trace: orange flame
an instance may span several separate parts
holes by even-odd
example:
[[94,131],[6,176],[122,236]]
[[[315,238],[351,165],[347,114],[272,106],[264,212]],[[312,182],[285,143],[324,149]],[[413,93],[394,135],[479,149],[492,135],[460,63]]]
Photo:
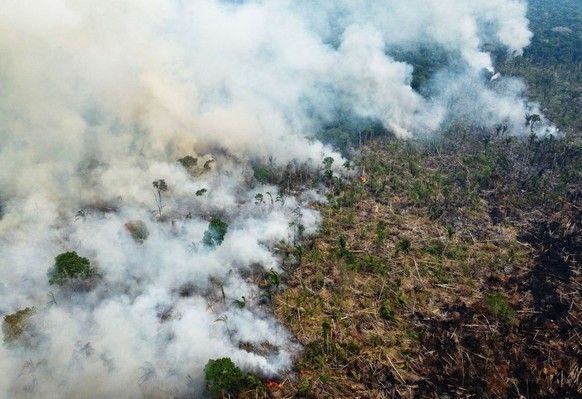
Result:
[[361,175],[363,176],[360,176],[360,179],[363,184],[366,184],[367,183],[367,179],[365,175]]
[[266,387],[272,389],[277,389],[281,387],[282,385],[282,384],[275,381],[267,381],[265,384]]

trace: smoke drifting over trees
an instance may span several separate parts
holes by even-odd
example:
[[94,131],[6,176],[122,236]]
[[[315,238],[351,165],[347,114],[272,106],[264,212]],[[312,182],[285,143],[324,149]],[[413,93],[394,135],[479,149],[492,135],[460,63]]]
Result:
[[[0,314],[11,314],[30,306],[36,309],[30,318],[36,335],[29,346],[0,346],[0,397],[149,397],[157,390],[177,394],[202,391],[202,370],[208,359],[229,356],[245,369],[271,376],[290,367],[294,348],[285,330],[258,305],[239,308],[230,304],[244,296],[251,306],[258,292],[244,273],[255,267],[278,270],[280,258],[272,253],[279,240],[293,240],[298,208],[310,201],[291,197],[263,212],[254,203],[256,191],[246,183],[253,174],[248,161],[271,156],[274,164],[285,165],[293,160],[316,169],[326,155],[341,158],[324,144],[308,139],[342,114],[379,121],[385,128],[400,137],[431,134],[452,119],[479,126],[506,123],[514,134],[529,133],[523,122],[524,113],[540,113],[522,98],[523,84],[515,79],[488,80],[493,68],[489,47],[519,55],[531,40],[524,0],[496,0],[461,2],[452,0],[330,1],[236,1],[126,0],[109,4],[93,0],[0,1],[0,254]],[[90,260],[96,274],[84,290],[50,287],[46,274],[56,255],[70,250]],[[402,47],[411,51],[428,46],[441,50],[449,61],[428,79],[424,96],[412,88],[414,66],[393,57]],[[229,229],[214,249],[199,244],[211,218],[223,218]],[[301,223],[306,235],[317,231],[318,213],[301,207]],[[208,165],[197,173],[175,161],[189,155]],[[277,348],[264,355],[241,349],[241,342]],[[130,223],[147,232],[138,241],[125,226]],[[163,193],[152,190],[152,180],[168,183]],[[179,295],[186,283],[189,295]],[[75,222],[73,213],[85,210]]]

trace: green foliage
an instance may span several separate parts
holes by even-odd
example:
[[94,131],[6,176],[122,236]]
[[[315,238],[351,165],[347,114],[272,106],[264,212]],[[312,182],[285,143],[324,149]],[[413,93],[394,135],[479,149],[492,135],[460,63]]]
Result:
[[243,309],[246,305],[246,300],[245,296],[241,296],[241,300],[234,300],[233,303],[234,304],[240,309]]
[[485,302],[487,305],[489,310],[494,317],[498,318],[508,325],[512,325],[514,318],[514,312],[509,303],[506,297],[499,293],[493,293],[485,296]]
[[405,237],[399,240],[396,244],[396,253],[398,253],[403,252],[407,254],[410,252],[411,248],[411,240]]
[[278,272],[272,269],[269,269],[271,270],[267,273],[266,278],[270,286],[274,286],[277,290],[279,288],[280,284],[280,277]]
[[269,168],[265,167],[257,167],[254,171],[253,177],[260,183],[263,184],[268,184],[271,180],[273,176],[272,172]]
[[438,256],[442,256],[444,255],[446,246],[445,245],[442,241],[437,239],[432,239],[428,244],[423,247],[423,251],[432,255]]
[[347,240],[344,234],[339,234],[337,241],[338,247],[334,251],[334,255],[339,258],[343,259],[349,264],[353,264],[355,260],[355,256],[349,249],[347,244],[348,244]]
[[294,229],[293,246],[297,246],[300,241],[304,238],[305,226],[301,221],[302,221],[303,214],[300,207],[296,207],[292,212],[293,216],[293,221],[288,225]]
[[202,242],[206,247],[213,248],[217,246],[221,245],[228,230],[228,224],[220,219],[218,218],[213,218],[210,222],[208,228],[204,233],[203,237]]
[[243,384],[245,388],[256,388],[260,386],[261,386],[261,380],[259,379],[254,375],[250,373],[247,373],[244,379]]
[[188,155],[178,160],[178,161],[184,168],[189,169],[190,169],[196,166],[198,161],[198,159]]
[[148,232],[147,225],[141,220],[135,220],[128,222],[124,225],[126,229],[137,243],[143,243],[147,239],[149,235],[149,230]]
[[330,126],[316,134],[316,138],[322,142],[329,145],[339,152],[343,155],[348,155],[351,149],[357,146],[361,146],[373,138],[385,134],[385,130],[380,121],[357,117],[352,114],[346,113],[337,117],[335,126]]
[[210,171],[211,169],[211,164],[216,161],[213,159],[211,159],[205,162],[203,167],[205,171]]
[[264,202],[264,195],[261,193],[257,193],[255,196],[255,205],[257,205],[258,206],[263,204]]
[[310,380],[303,376],[301,376],[301,378],[297,388],[298,390],[298,395],[301,397],[312,397],[310,394]]
[[323,159],[324,173],[324,177],[328,180],[332,180],[334,176],[333,177],[333,172],[331,169],[332,165],[334,162],[334,158],[332,157],[326,157]]
[[237,397],[244,383],[244,376],[240,368],[229,358],[213,359],[209,360],[204,369],[206,382],[206,387],[209,393],[215,398],[221,398],[227,395],[231,395]]
[[[361,270],[364,271],[381,275],[385,275],[386,273],[390,271],[390,266],[383,258],[377,257],[370,255],[364,255],[359,265]],[[348,256],[346,256],[346,260],[354,262],[354,258],[353,254],[348,252]]]
[[4,341],[9,344],[17,341],[23,337],[23,335],[29,327],[27,322],[34,312],[34,308],[27,307],[12,314],[5,315],[2,327],[2,330],[4,334]]
[[477,171],[475,176],[477,181],[479,185],[482,189],[488,189],[490,188],[492,183],[491,180],[493,173],[493,169],[489,166],[483,166],[482,168]]
[[346,153],[352,144],[352,138],[351,133],[340,128],[333,128],[323,132],[319,135],[320,140],[325,143],[329,145],[343,153]]
[[196,191],[195,195],[198,197],[203,196],[208,190],[206,188],[202,188],[202,189]]
[[446,49],[436,45],[430,44],[423,44],[418,46],[407,46],[400,48],[391,48],[391,54],[396,60],[405,62],[413,66],[413,70],[411,86],[414,89],[422,93],[427,91],[431,77],[437,72],[447,66],[450,61]]
[[434,192],[434,188],[430,185],[419,181],[415,181],[412,186],[411,191],[411,197],[418,205],[425,206],[431,203]]
[[386,228],[386,223],[383,221],[379,221],[376,229],[376,233],[377,239],[379,243],[383,242],[386,238],[387,237]]
[[332,166],[334,162],[334,158],[332,157],[325,157],[323,160],[324,169],[327,170],[331,169],[331,165]]
[[71,252],[66,252],[55,257],[55,265],[48,271],[49,283],[51,285],[55,284],[62,286],[67,281],[73,279],[88,279],[93,274],[93,270],[88,259],[84,257],[80,257],[75,251]]
[[338,243],[340,248],[342,249],[346,249],[347,245],[347,241],[345,236],[342,234],[340,234],[338,238]]
[[395,316],[395,311],[390,300],[385,300],[382,305],[380,309],[380,313],[382,317],[386,320],[393,320]]
[[285,194],[282,192],[278,192],[276,196],[276,198],[275,202],[279,202],[281,205],[282,208],[285,204],[286,198],[285,199]]

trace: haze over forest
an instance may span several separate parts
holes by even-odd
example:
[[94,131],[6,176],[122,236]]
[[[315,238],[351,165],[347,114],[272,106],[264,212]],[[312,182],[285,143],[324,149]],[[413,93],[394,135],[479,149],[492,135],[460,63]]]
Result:
[[[118,398],[269,397],[264,382],[273,380],[282,397],[355,397],[368,390],[369,397],[419,397],[427,392],[483,397],[485,391],[498,397],[546,397],[577,394],[575,381],[582,380],[580,367],[560,370],[570,377],[535,384],[528,394],[509,365],[503,390],[488,379],[481,391],[465,392],[465,370],[439,376],[418,371],[406,360],[431,345],[430,327],[413,325],[438,302],[443,290],[457,290],[455,306],[438,310],[445,319],[456,311],[463,322],[480,313],[499,319],[499,327],[521,338],[518,303],[497,280],[533,289],[517,277],[554,246],[521,239],[534,230],[525,210],[538,211],[537,222],[563,221],[569,240],[563,251],[570,288],[578,270],[580,158],[581,6],[574,0],[496,0],[461,2],[453,0],[294,1],[290,0],[124,0],[111,5],[93,0],[0,0],[0,301],[4,339],[0,349],[0,398]],[[378,337],[407,328],[404,339],[387,342],[343,321],[369,312],[354,305],[368,295],[361,286],[352,304],[340,300],[342,283],[352,278],[381,288],[370,295]],[[229,357],[247,378],[214,391],[208,378],[209,360]],[[355,361],[368,350],[401,346],[402,351],[377,361],[391,371],[382,379]],[[458,262],[475,270],[472,280],[444,280],[436,266]],[[508,296],[512,319],[489,303]],[[487,263],[502,253],[511,267]],[[579,335],[571,356],[581,362]],[[559,327],[570,338],[581,326]],[[321,314],[306,304],[318,303],[327,310]],[[582,312],[573,298],[569,312]],[[354,386],[333,385],[346,377]],[[464,255],[448,255],[458,245]],[[441,273],[457,276],[452,267]]]

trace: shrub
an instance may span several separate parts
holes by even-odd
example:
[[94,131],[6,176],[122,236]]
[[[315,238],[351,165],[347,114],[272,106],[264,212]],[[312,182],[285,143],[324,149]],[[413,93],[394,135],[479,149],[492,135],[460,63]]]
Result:
[[75,279],[88,279],[93,274],[93,270],[90,265],[90,261],[86,258],[78,256],[78,253],[74,252],[66,252],[55,257],[55,264],[48,272],[49,284],[53,285],[54,284],[61,286],[68,280]]
[[220,359],[213,359],[209,360],[204,369],[206,382],[206,387],[209,393],[215,398],[223,397],[226,395],[232,395],[237,397],[243,383],[244,377],[240,368],[234,364],[230,358],[222,358]]

